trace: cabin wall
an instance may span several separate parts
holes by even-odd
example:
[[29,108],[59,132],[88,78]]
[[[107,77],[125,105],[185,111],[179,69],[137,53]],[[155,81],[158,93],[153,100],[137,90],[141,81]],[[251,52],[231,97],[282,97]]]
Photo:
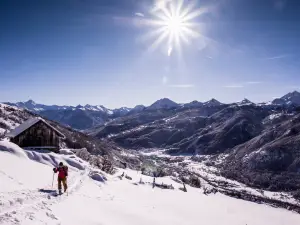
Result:
[[11,139],[11,141],[15,143],[21,147],[26,147],[45,146],[51,146],[59,148],[59,137],[57,133],[52,129],[44,123],[40,121],[16,137]]

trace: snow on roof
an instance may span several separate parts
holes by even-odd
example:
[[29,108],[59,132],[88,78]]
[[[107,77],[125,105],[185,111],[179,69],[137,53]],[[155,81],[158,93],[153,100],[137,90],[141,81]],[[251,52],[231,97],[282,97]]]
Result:
[[29,119],[22,124],[17,127],[13,130],[9,132],[6,136],[8,137],[12,137],[13,138],[17,136],[34,125],[40,121],[44,122],[47,125],[57,132],[60,135],[65,138],[65,136],[59,131],[48,123],[43,119],[39,117],[37,117]]

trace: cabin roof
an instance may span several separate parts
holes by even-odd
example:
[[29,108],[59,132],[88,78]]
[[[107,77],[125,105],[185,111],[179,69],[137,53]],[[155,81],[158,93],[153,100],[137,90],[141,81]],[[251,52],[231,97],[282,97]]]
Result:
[[40,121],[42,121],[44,123],[59,134],[61,137],[65,138],[64,134],[63,134],[43,119],[39,117],[35,117],[30,119],[29,119],[17,127],[13,130],[9,132],[6,136],[12,138],[13,138],[24,132],[24,131],[28,129]]

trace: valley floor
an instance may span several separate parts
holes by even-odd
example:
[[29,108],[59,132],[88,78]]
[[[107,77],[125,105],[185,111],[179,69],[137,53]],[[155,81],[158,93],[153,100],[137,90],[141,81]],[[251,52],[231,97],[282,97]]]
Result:
[[[157,183],[172,184],[175,190],[163,190],[156,187],[152,188],[152,177],[143,176],[136,171],[130,170],[119,170],[115,176],[98,173],[98,179],[91,179],[92,168],[84,162],[72,155],[59,156],[55,155],[36,154],[33,158],[39,162],[31,160],[18,149],[19,156],[14,152],[4,152],[0,149],[0,224],[25,224],[66,224],[79,225],[86,224],[119,225],[183,225],[197,225],[201,224],[210,225],[264,225],[268,224],[277,225],[298,225],[300,221],[300,215],[286,210],[249,202],[228,197],[219,193],[204,196],[203,190],[187,186],[188,193],[182,192],[178,188],[182,186],[168,177],[157,179]],[[51,196],[48,192],[54,189],[51,185],[52,181],[52,169],[51,162],[62,160],[70,165],[69,193],[56,197]],[[117,177],[124,172],[132,178],[132,180]],[[106,177],[106,181],[100,180],[101,176]],[[138,184],[141,178],[145,184]]]

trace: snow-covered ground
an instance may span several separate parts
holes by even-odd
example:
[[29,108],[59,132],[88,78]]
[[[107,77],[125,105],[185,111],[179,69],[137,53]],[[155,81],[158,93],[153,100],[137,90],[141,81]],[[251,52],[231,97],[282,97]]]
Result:
[[[214,188],[218,189],[223,190],[223,187],[217,187],[219,182],[228,184],[227,188],[231,190],[250,194],[252,195],[279,201],[299,205],[299,201],[294,198],[290,192],[273,192],[260,189],[256,189],[234,180],[228,179],[224,177],[219,175],[219,170],[214,166],[207,166],[206,163],[211,161],[211,156],[208,155],[198,156],[198,159],[202,158],[202,160],[196,160],[189,156],[178,156],[176,162],[171,162],[167,161],[169,166],[180,168],[179,162],[184,163],[184,169],[189,171],[194,174],[196,174],[201,177],[200,179],[202,186],[209,189]],[[167,151],[164,149],[148,149],[139,153],[142,155],[150,157],[165,158],[173,158],[170,155],[165,153]],[[215,157],[213,161],[215,165],[221,164],[228,155],[224,154],[220,154],[216,159]],[[214,186],[210,185],[214,183]]]
[[[36,151],[24,151],[12,143],[0,142],[0,224],[25,224],[68,224],[77,225],[88,224],[117,225],[149,225],[197,225],[201,224],[210,225],[265,225],[269,224],[276,225],[299,225],[300,215],[286,210],[258,204],[232,198],[219,194],[204,195],[203,190],[187,187],[187,193],[178,190],[182,185],[173,181],[170,177],[158,178],[156,183],[172,184],[175,190],[163,190],[151,185],[153,178],[141,175],[139,172],[131,170],[119,170],[116,175],[107,175],[93,169],[85,162],[78,158],[66,149],[63,155],[59,155],[52,153],[40,153]],[[48,193],[55,188],[52,184],[52,167],[60,161],[65,162],[69,167],[69,193],[55,198]],[[132,180],[117,177],[124,171]],[[139,184],[141,177],[145,184]]]

